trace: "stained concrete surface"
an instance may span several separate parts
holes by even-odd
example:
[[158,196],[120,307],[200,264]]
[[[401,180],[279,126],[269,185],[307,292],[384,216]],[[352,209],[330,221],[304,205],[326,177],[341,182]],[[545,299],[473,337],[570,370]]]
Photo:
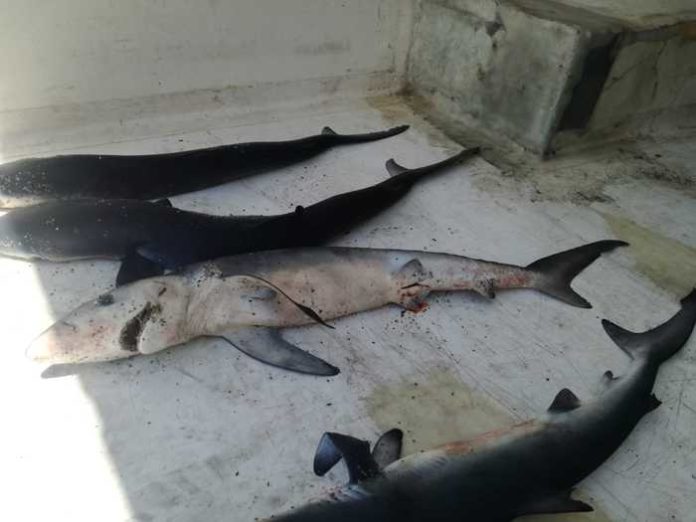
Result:
[[[0,386],[5,424],[0,454],[5,476],[3,515],[7,520],[247,521],[281,512],[318,495],[345,479],[339,468],[323,479],[312,475],[311,463],[316,443],[326,429],[372,439],[395,424],[407,432],[406,453],[542,414],[559,389],[567,386],[587,401],[598,391],[601,374],[609,368],[619,375],[629,362],[604,334],[598,320],[604,316],[631,329],[648,328],[676,312],[678,298],[692,289],[696,223],[692,141],[630,144],[591,154],[581,152],[543,163],[486,149],[482,157],[423,182],[399,205],[339,240],[335,244],[436,250],[523,264],[553,252],[598,239],[617,237],[636,244],[602,257],[577,279],[574,287],[595,305],[591,310],[573,308],[531,291],[506,292],[491,301],[469,294],[435,295],[427,312],[415,315],[390,307],[336,321],[334,330],[312,326],[287,332],[289,338],[341,368],[341,375],[328,379],[296,375],[261,365],[219,341],[201,340],[148,357],[69,368],[44,368],[24,359],[23,350],[34,336],[65,312],[109,287],[118,268],[114,262],[92,261],[60,265],[0,259],[0,319],[4,340]],[[335,149],[303,165],[174,199],[176,206],[219,214],[280,212],[386,178],[383,162],[391,157],[410,167],[444,158],[462,148],[397,97],[360,101],[342,101],[274,114],[273,119],[230,121],[213,129],[130,141],[118,128],[106,126],[92,137],[101,145],[80,149],[77,142],[48,152],[160,152],[253,139],[281,139],[313,133],[328,123],[340,131],[358,132],[403,122],[413,125],[407,133],[378,143]],[[664,405],[646,417],[613,458],[581,485],[577,495],[596,506],[597,513],[546,517],[550,521],[687,521],[694,514],[696,493],[696,341],[692,338],[682,353],[662,368],[655,391]]]
[[430,0],[422,3],[414,30],[413,43],[409,54],[408,71],[409,87],[433,100],[441,113],[448,114],[465,125],[508,138],[532,150],[543,151],[549,142],[565,105],[565,94],[586,40],[585,34],[572,25],[530,15],[508,3],[489,2],[494,8],[493,13],[479,14],[468,2],[456,3],[439,0]]

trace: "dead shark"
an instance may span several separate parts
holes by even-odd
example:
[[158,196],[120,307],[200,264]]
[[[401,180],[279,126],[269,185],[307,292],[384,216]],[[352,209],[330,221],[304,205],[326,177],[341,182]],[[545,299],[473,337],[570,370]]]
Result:
[[[263,362],[299,372],[323,375],[336,369],[284,340],[278,333],[278,329],[306,324],[319,318],[329,320],[395,303],[412,312],[425,308],[428,293],[455,290],[476,292],[492,298],[497,290],[529,288],[538,290],[574,306],[591,307],[586,300],[571,289],[570,284],[574,277],[603,253],[627,244],[621,241],[606,240],[588,244],[535,261],[525,267],[480,260],[451,254],[416,251],[333,247],[278,250],[232,256],[190,267],[177,274],[146,279],[123,286],[79,307],[49,328],[30,345],[26,354],[33,359],[50,363],[72,363],[111,360],[142,354],[150,354],[201,336],[219,336],[245,353]],[[315,312],[311,318],[306,310]]]
[[106,199],[155,199],[200,190],[252,175],[279,169],[311,158],[335,146],[381,140],[404,132],[409,126],[400,126],[387,130],[363,134],[338,134],[327,126],[320,134],[294,140],[232,144],[163,154],[133,155],[82,154],[22,159],[0,165],[0,208],[10,208],[31,205],[51,200],[71,200],[87,198]]
[[174,270],[187,265],[221,257],[248,252],[296,247],[317,246],[378,214],[404,197],[415,184],[433,174],[474,156],[479,148],[471,148],[438,162],[415,169],[407,169],[390,160],[386,164],[391,177],[375,185],[337,195],[285,214],[262,216],[216,216],[174,208],[167,199],[153,202],[128,199],[52,201],[10,211],[0,218],[0,255],[32,260],[38,259],[60,262],[94,258],[123,260],[117,278],[117,285],[164,273],[165,269]]
[[652,391],[660,366],[680,350],[688,340],[696,322],[696,289],[681,301],[681,310],[668,321],[653,329],[642,333],[632,333],[606,320],[602,324],[609,337],[633,360],[624,376],[618,377],[608,370],[603,377],[606,390],[598,400],[584,405],[568,388],[561,390],[552,403],[545,419],[531,421],[397,460],[401,449],[401,431],[392,430],[381,437],[371,453],[368,442],[338,433],[325,433],[321,440],[314,461],[314,471],[322,476],[343,458],[348,470],[350,483],[327,498],[273,518],[277,522],[359,521],[364,522],[508,522],[517,517],[534,514],[567,513],[593,511],[590,505],[571,496],[574,486],[590,474],[617,450],[643,417],[661,404]]

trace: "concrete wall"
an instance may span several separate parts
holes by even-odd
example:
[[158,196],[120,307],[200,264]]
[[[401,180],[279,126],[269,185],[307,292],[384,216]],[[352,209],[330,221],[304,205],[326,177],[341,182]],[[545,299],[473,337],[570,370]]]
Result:
[[[607,82],[613,90],[602,93],[588,130],[604,132],[624,123],[634,113],[646,114],[694,103],[696,26],[683,23],[684,35],[672,38],[671,29],[643,30],[663,22],[673,23],[696,15],[693,0],[615,0],[607,3],[593,0],[241,0],[161,1],[66,0],[56,3],[5,0],[0,23],[0,157],[6,159],[35,154],[77,141],[94,146],[106,126],[115,140],[213,128],[239,118],[251,110],[274,110],[348,96],[365,96],[397,91],[407,83],[444,117],[461,126],[481,130],[496,139],[506,138],[538,153],[548,150],[596,37],[641,29],[646,36],[625,43]],[[406,58],[410,47],[409,69],[406,75]],[[187,112],[183,120],[171,116]]]
[[584,43],[585,35],[575,27],[530,15],[514,7],[489,1],[443,0],[428,0],[423,2],[414,31],[413,42],[409,60],[408,78],[415,91],[428,99],[439,113],[449,114],[466,125],[498,137],[508,138],[530,149],[540,151],[545,148],[555,127],[568,85],[573,74],[578,50]]
[[59,2],[28,2],[21,0],[5,0],[0,19],[0,111],[140,97],[169,93],[321,78],[383,74],[399,81],[409,35],[411,2],[402,0],[203,0],[196,2],[185,0],[150,1],[66,0]]
[[423,0],[417,14],[408,66],[408,79],[411,89],[424,101],[426,109],[443,124],[458,132],[478,132],[494,142],[511,141],[532,151],[544,154],[578,141],[587,143],[595,139],[619,138],[638,133],[654,133],[658,126],[664,131],[684,130],[684,115],[696,113],[696,23],[682,21],[689,11],[676,9],[669,14],[672,25],[653,29],[634,29],[639,25],[632,12],[618,1],[614,10],[590,10],[589,2],[522,0],[500,3],[493,0]]
[[680,29],[672,29],[644,32],[627,35],[610,73],[589,125],[590,130],[610,129],[623,124],[627,119],[649,113],[653,115],[662,111],[669,111],[682,108],[696,104],[696,38],[685,38]]
[[635,29],[643,29],[666,25],[670,25],[683,20],[696,19],[696,2],[692,0],[555,0],[556,3],[566,6],[589,10],[599,14],[619,20]]

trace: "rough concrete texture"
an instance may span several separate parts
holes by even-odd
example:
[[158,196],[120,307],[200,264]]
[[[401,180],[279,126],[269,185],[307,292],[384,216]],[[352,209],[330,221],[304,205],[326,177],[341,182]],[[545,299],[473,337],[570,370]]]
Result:
[[[331,429],[374,440],[382,430],[397,426],[406,431],[405,454],[541,415],[559,389],[567,386],[586,401],[599,391],[600,375],[609,368],[619,376],[629,361],[603,334],[598,319],[606,317],[633,330],[649,328],[676,311],[678,301],[696,282],[696,146],[687,139],[632,141],[583,151],[584,142],[545,162],[503,142],[508,133],[523,143],[542,144],[562,107],[563,88],[541,82],[541,72],[571,83],[574,56],[585,36],[575,29],[487,0],[425,1],[418,31],[429,30],[435,52],[419,79],[457,81],[467,90],[426,92],[427,98],[359,97],[399,89],[405,53],[403,23],[385,19],[408,7],[406,1],[256,1],[150,4],[140,19],[129,3],[68,1],[52,7],[13,0],[0,24],[5,62],[0,90],[29,110],[0,113],[0,161],[39,154],[168,152],[241,141],[290,138],[314,133],[327,124],[339,131],[360,132],[407,122],[411,131],[376,144],[334,149],[306,164],[172,199],[178,207],[218,214],[260,214],[281,212],[385,179],[384,161],[392,156],[406,166],[420,166],[491,138],[481,157],[426,181],[389,211],[336,241],[339,245],[437,250],[523,264],[563,248],[613,236],[632,244],[601,258],[577,278],[573,286],[595,304],[592,310],[575,309],[534,292],[507,292],[490,301],[469,294],[434,295],[426,312],[414,315],[392,306],[336,321],[334,330],[311,326],[287,332],[288,338],[343,369],[335,379],[315,379],[266,367],[216,340],[203,339],[147,357],[71,368],[44,368],[24,359],[23,351],[32,338],[72,308],[111,287],[118,265],[104,260],[57,264],[0,259],[0,354],[3,433],[0,455],[4,475],[2,519],[16,521],[127,522],[252,521],[316,498],[346,479],[339,467],[323,479],[313,475],[310,464],[320,433]],[[661,369],[655,393],[664,404],[644,419],[619,451],[580,486],[576,495],[595,506],[595,513],[526,518],[535,522],[688,522],[696,511],[696,338]],[[680,53],[692,53],[688,44],[639,41],[616,61],[599,104],[613,111],[595,115],[589,126],[613,125],[630,107],[610,82],[620,86],[636,75],[638,98],[661,109],[693,95],[687,75],[670,85],[646,79],[652,66],[676,74],[691,70],[679,61]],[[534,125],[531,136],[493,115],[502,107]],[[457,122],[474,125],[481,114],[495,124],[493,135],[458,131]],[[647,2],[617,0],[603,7],[621,6],[644,18],[651,12]],[[476,115],[466,110],[469,97],[490,111]],[[642,113],[650,129],[662,122],[650,111]],[[684,127],[694,126],[685,110],[676,109]],[[649,3],[664,15],[669,0]],[[693,26],[683,25],[682,38],[691,42]],[[414,53],[430,50],[416,35]],[[598,26],[612,25],[613,13],[605,14]],[[229,87],[229,78],[246,78],[246,84]],[[133,98],[86,102],[100,96]],[[293,46],[279,36],[298,34]],[[591,0],[565,0],[585,8]],[[128,46],[146,46],[143,56]],[[25,64],[35,76],[22,75]]]
[[[276,370],[248,358],[221,341],[203,339],[147,357],[69,368],[44,368],[24,359],[23,350],[35,335],[71,308],[111,287],[117,263],[102,261],[56,264],[0,259],[0,330],[3,334],[0,367],[6,370],[0,382],[4,425],[0,456],[6,481],[2,507],[3,519],[137,522],[250,521],[276,513],[323,494],[346,479],[340,466],[323,479],[313,475],[310,463],[320,434],[330,429],[374,440],[382,430],[397,426],[406,431],[406,454],[543,414],[559,388],[568,387],[586,401],[598,393],[601,374],[609,368],[619,376],[629,360],[604,334],[598,321],[605,316],[631,329],[648,328],[676,311],[677,299],[693,287],[695,274],[696,216],[693,171],[696,150],[691,143],[673,141],[606,149],[543,162],[527,156],[496,156],[492,151],[423,183],[398,205],[335,242],[342,245],[437,250],[524,264],[546,254],[593,240],[618,237],[633,244],[602,257],[575,280],[574,287],[594,303],[593,310],[576,309],[532,291],[507,292],[490,301],[466,293],[434,296],[427,311],[418,315],[388,307],[335,321],[335,330],[312,326],[287,332],[288,338],[343,369],[335,379],[318,379]],[[46,150],[51,135],[36,136],[36,146],[46,153],[93,152],[117,153],[164,152],[252,139],[276,139],[309,134],[328,124],[341,131],[364,131],[404,122],[413,126],[409,132],[377,144],[335,149],[303,165],[172,199],[175,205],[204,212],[255,214],[280,212],[387,178],[383,162],[391,156],[406,166],[419,166],[447,156],[462,148],[397,98],[382,97],[359,101],[336,100],[318,105],[259,111],[208,130],[129,140],[127,127],[92,127],[98,146],[82,147],[78,134],[73,146]],[[575,493],[596,507],[595,513],[534,517],[534,522],[626,522],[687,521],[694,511],[696,455],[696,337],[660,371],[655,393],[664,404],[645,418],[619,451]],[[185,127],[184,115],[168,116]],[[168,125],[152,120],[150,129]]]
[[677,28],[626,34],[622,42],[587,129],[591,132],[596,131],[614,132],[630,130],[631,120],[651,115],[656,118],[663,112],[671,116],[675,110],[683,110],[687,107],[696,105],[696,39],[685,37],[684,33]]
[[[461,0],[425,0],[418,14],[409,61],[408,76],[412,91],[429,99],[433,112],[450,116],[453,124],[473,129],[490,137],[513,141],[534,152],[542,153],[577,142],[620,137],[633,133],[678,132],[689,126],[685,113],[696,114],[695,24],[685,22],[661,29],[633,31],[627,21],[585,7],[538,0],[519,0],[510,4]],[[672,21],[680,19],[676,13]]]
[[583,42],[583,35],[574,27],[531,16],[516,8],[503,4],[486,18],[461,10],[463,2],[425,1],[422,6],[415,29],[408,67],[408,80],[414,90],[432,99],[436,107],[464,125],[477,128],[492,135],[499,134],[520,143],[530,149],[540,151],[546,148],[561,111],[565,93]]
[[28,3],[21,0],[3,1],[3,15],[0,19],[0,45],[2,60],[0,71],[0,110],[4,111],[118,99],[131,99],[155,95],[302,80],[336,78],[382,72],[399,74],[403,64],[411,23],[411,3],[400,0],[237,0],[233,2],[206,0],[193,3],[186,0],[169,0],[165,2],[125,3],[108,0],[65,0],[59,4]]
[[612,19],[629,28],[637,31],[670,25],[685,21],[696,19],[696,4],[691,0],[553,0],[536,0],[550,4],[555,4],[564,9],[573,8],[588,11]]
[[246,117],[252,111],[257,119],[262,107],[277,106],[279,99],[289,107],[323,99],[395,92],[402,88],[406,56],[412,24],[412,1],[395,0],[285,0],[237,0],[233,2],[209,0],[193,3],[181,0],[134,5],[106,0],[67,0],[59,5],[29,4],[21,0],[4,1],[0,23],[0,156],[10,157],[30,150],[38,137],[49,137],[44,145],[47,150],[75,143],[97,146],[100,133],[92,131],[106,124],[132,138],[214,128],[220,119]]

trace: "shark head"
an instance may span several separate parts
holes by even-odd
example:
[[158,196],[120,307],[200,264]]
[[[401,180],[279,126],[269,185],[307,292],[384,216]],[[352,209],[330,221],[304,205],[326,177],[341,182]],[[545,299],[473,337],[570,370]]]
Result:
[[103,361],[128,357],[138,354],[153,353],[186,340],[184,324],[188,299],[188,290],[182,279],[175,275],[144,280],[120,287],[80,306],[47,329],[32,342],[26,351],[27,357],[40,362],[58,364]]

